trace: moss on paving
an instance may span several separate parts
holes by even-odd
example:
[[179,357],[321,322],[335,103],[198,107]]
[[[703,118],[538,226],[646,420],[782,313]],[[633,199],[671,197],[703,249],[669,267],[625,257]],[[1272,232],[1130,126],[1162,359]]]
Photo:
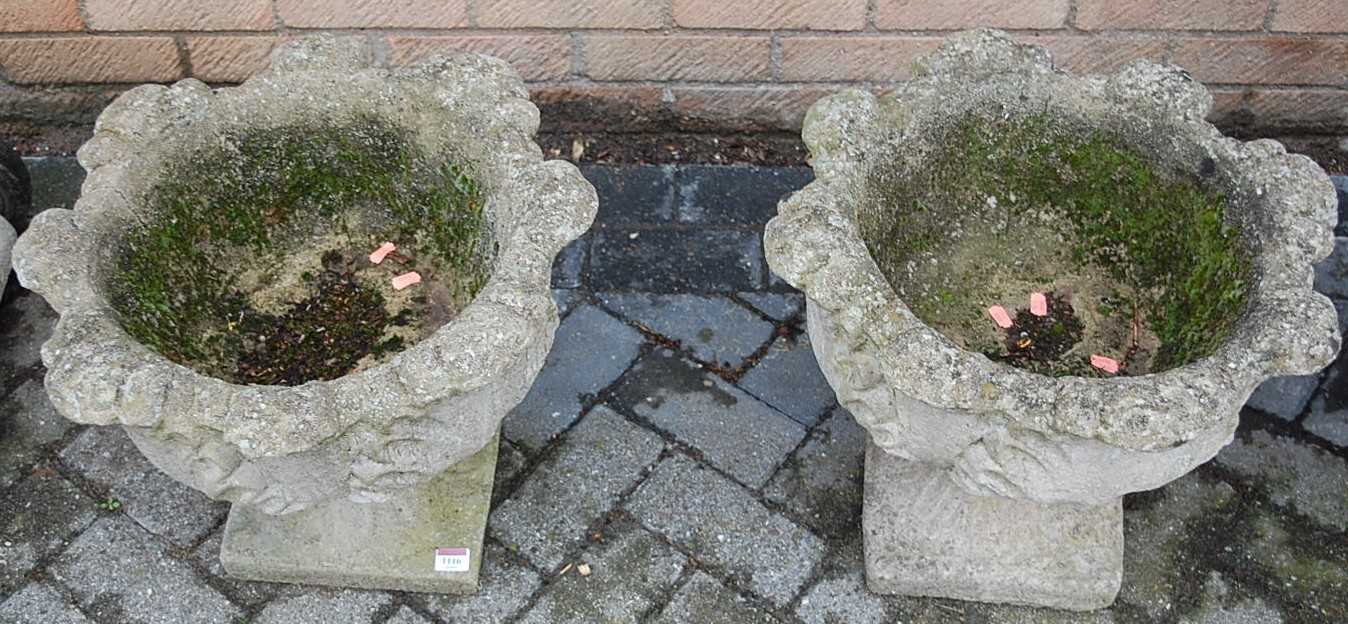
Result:
[[[874,259],[921,319],[947,334],[975,334],[972,324],[991,326],[982,311],[999,301],[972,300],[987,293],[961,291],[961,285],[998,280],[982,274],[1004,269],[1015,271],[1015,288],[1034,286],[1046,290],[1066,286],[1094,293],[1091,310],[1076,310],[1089,324],[1101,319],[1126,327],[1136,318],[1160,342],[1153,357],[1135,373],[1163,371],[1207,356],[1224,340],[1246,306],[1252,264],[1237,229],[1224,218],[1225,199],[1185,176],[1162,171],[1106,133],[1080,134],[1044,116],[990,122],[971,116],[954,125],[936,145],[943,146],[914,172],[879,172],[871,183],[881,191],[884,205],[861,217],[862,234]],[[959,274],[924,289],[914,289],[913,276],[927,265],[951,262],[959,252],[974,257]],[[1048,374],[1080,374],[1091,369],[1074,360]],[[969,348],[997,347],[985,336],[963,342]],[[1130,346],[1113,345],[1120,354]]]
[[[451,296],[461,309],[487,281],[486,232],[481,193],[470,172],[457,165],[431,159],[417,152],[405,131],[373,118],[362,117],[281,127],[236,130],[165,168],[146,200],[144,224],[132,227],[122,239],[117,262],[106,279],[110,299],[126,332],[173,361],[229,381],[257,381],[239,373],[237,366],[244,351],[255,346],[246,331],[260,321],[238,285],[239,257],[255,257],[264,263],[278,254],[278,245],[304,244],[302,236],[318,223],[346,231],[352,222],[377,223],[381,227],[351,232],[351,240],[363,245],[370,241],[394,240],[452,274]],[[383,296],[377,291],[347,297],[369,311],[382,304]],[[289,375],[283,383],[303,383],[309,375]],[[370,349],[369,341],[355,341],[349,349]],[[354,218],[360,211],[376,213],[376,218]],[[382,346],[395,351],[403,345],[393,341]],[[332,355],[344,361],[362,353]],[[382,322],[374,317],[356,314],[367,322]],[[327,279],[319,290],[338,282]],[[313,304],[295,300],[296,307]]]

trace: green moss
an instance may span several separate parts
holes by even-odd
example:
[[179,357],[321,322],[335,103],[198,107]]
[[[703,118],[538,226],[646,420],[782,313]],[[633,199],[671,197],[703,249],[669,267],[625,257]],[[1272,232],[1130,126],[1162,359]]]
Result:
[[[237,130],[167,167],[148,196],[145,213],[153,216],[124,235],[117,265],[106,278],[110,300],[127,332],[169,359],[227,379],[245,341],[238,326],[249,306],[238,286],[238,258],[253,255],[266,260],[279,242],[321,220],[346,233],[354,211],[377,212],[378,229],[350,233],[355,241],[397,240],[453,273],[451,297],[462,306],[484,285],[488,274],[485,225],[480,189],[467,170],[453,163],[437,161],[417,152],[404,130],[373,118],[362,117],[275,128]],[[388,343],[383,348],[397,350],[401,343]],[[310,273],[305,282],[317,281]]]
[[[1224,217],[1225,198],[1201,187],[1192,178],[1161,172],[1140,154],[1120,147],[1120,142],[1104,134],[1078,135],[1042,115],[1025,119],[990,122],[971,117],[952,127],[939,143],[943,148],[915,172],[881,173],[872,183],[881,186],[889,204],[907,209],[883,209],[862,219],[863,235],[873,256],[893,282],[901,282],[901,268],[913,261],[941,258],[962,232],[1007,240],[1026,236],[1044,248],[1065,241],[1064,265],[1086,273],[1099,271],[1118,284],[1118,300],[1102,304],[1096,312],[1101,318],[1136,309],[1161,343],[1150,368],[1152,372],[1178,366],[1210,354],[1245,308],[1251,262],[1236,230]],[[937,301],[916,301],[912,308],[923,320],[943,330],[946,296]],[[987,240],[988,263],[1011,263],[1023,257],[995,257],[1003,247],[1025,250]],[[1020,267],[1028,281],[1051,282],[1055,275],[1033,276],[1039,266]],[[990,302],[960,301],[959,305],[981,310]],[[1039,233],[1046,225],[1052,237]]]

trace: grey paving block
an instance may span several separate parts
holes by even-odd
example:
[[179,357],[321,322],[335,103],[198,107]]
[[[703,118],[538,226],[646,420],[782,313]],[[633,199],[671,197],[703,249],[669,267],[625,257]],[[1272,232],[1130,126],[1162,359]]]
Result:
[[59,454],[62,462],[88,479],[108,489],[109,495],[122,502],[122,511],[151,533],[167,538],[178,546],[190,547],[216,527],[228,511],[228,504],[211,500],[200,492],[174,480],[155,468],[136,448],[122,426],[87,427]]
[[594,291],[619,291],[634,290],[664,293],[689,292],[733,292],[760,289],[763,283],[764,261],[760,234],[754,231],[731,229],[613,229],[597,232],[592,247],[587,282]]
[[585,399],[594,395],[617,379],[637,357],[643,338],[639,332],[594,306],[582,304],[561,323],[543,369],[525,398],[504,420],[503,431],[506,438],[530,450],[537,450],[574,422],[579,415]]
[[39,295],[24,291],[0,308],[0,392],[15,388],[24,380],[35,377],[41,365],[40,347],[50,337],[58,317]]
[[1342,405],[1343,396],[1338,396],[1334,404],[1339,405],[1338,409],[1329,409],[1330,400],[1326,399],[1323,408],[1315,409],[1301,425],[1308,431],[1341,447],[1348,448],[1348,408]]
[[1204,583],[1197,610],[1185,614],[1181,621],[1187,624],[1226,624],[1230,623],[1247,624],[1281,624],[1286,621],[1286,616],[1279,607],[1269,605],[1261,596],[1238,595],[1245,592],[1237,592],[1233,586],[1220,572],[1212,571]]
[[188,564],[169,555],[163,545],[124,515],[114,514],[102,517],[73,541],[49,570],[55,578],[73,591],[83,609],[97,622],[107,621],[131,624],[221,624],[235,622],[243,612],[196,576]]
[[581,277],[585,260],[589,253],[591,236],[587,234],[566,245],[554,260],[551,282],[554,288],[576,288],[581,286]]
[[479,592],[469,596],[427,595],[423,597],[428,611],[449,622],[460,622],[478,624],[495,624],[503,621],[521,609],[541,586],[542,582],[538,574],[511,556],[505,549],[494,543],[489,542],[485,545],[483,560],[479,578]]
[[513,547],[537,566],[546,570],[557,569],[569,552],[586,540],[585,529],[612,509],[621,494],[635,484],[647,467],[656,462],[664,443],[655,435],[630,423],[603,405],[595,407],[562,441],[556,453],[534,469],[513,495],[491,514],[488,531],[498,540]]
[[403,606],[388,620],[384,624],[430,624],[430,620],[426,619],[409,607]]
[[794,337],[778,337],[765,356],[741,378],[739,385],[750,393],[807,426],[815,423],[836,404],[835,395],[819,368],[807,333],[802,333]]
[[[547,587],[536,603],[519,621],[528,624],[550,624],[558,622],[582,622],[635,623],[661,599],[675,583],[687,563],[685,557],[630,521],[621,520],[609,526],[605,533],[605,539],[582,554],[576,566]],[[579,565],[587,565],[590,572],[587,576],[580,573]]]
[[1253,431],[1248,441],[1238,438],[1217,455],[1216,462],[1263,486],[1275,504],[1289,507],[1319,524],[1342,532],[1348,530],[1348,498],[1344,494],[1344,484],[1348,482],[1348,461],[1291,438],[1273,436],[1263,431]]
[[38,560],[59,550],[73,535],[89,526],[96,518],[96,504],[86,497],[71,483],[58,475],[49,467],[40,465],[28,476],[3,492],[3,502],[0,506],[0,594],[19,585],[25,575],[37,565]]
[[1306,430],[1339,446],[1348,448],[1348,355],[1341,354],[1337,361],[1326,371],[1321,389],[1311,403],[1310,412],[1302,424]]
[[356,590],[338,590],[306,588],[299,594],[280,598],[266,606],[254,620],[255,624],[308,624],[320,620],[326,624],[368,624],[379,610],[393,601],[388,593]]
[[573,310],[575,306],[583,301],[583,295],[578,291],[572,288],[555,288],[551,290],[554,303],[557,306],[559,317],[563,318]]
[[[1117,603],[1137,611],[1149,621],[1173,621],[1180,603],[1191,599],[1193,579],[1206,573],[1210,569],[1205,562],[1191,560],[1184,551],[1183,545],[1191,535],[1208,538],[1194,529],[1208,518],[1228,516],[1239,503],[1240,494],[1228,483],[1205,479],[1196,473],[1190,473],[1154,491],[1125,497],[1124,527],[1125,541],[1123,579]],[[1214,543],[1220,543],[1222,548],[1235,545],[1228,535],[1213,535]],[[1138,504],[1137,499],[1149,500],[1151,504]]]
[[68,602],[62,594],[47,583],[38,582],[26,585],[7,599],[0,603],[0,621],[9,624],[91,624],[93,623]]
[[813,178],[810,168],[777,168],[706,165],[687,165],[679,168],[676,174],[676,184],[679,190],[678,205],[678,220],[683,223],[708,224],[763,225],[776,214],[778,203],[791,193],[805,186]]
[[1315,290],[1321,293],[1337,299],[1348,299],[1348,237],[1336,237],[1334,251],[1330,256],[1316,265],[1315,270],[1314,282]]
[[671,600],[652,622],[652,624],[775,624],[781,621],[703,572],[695,571],[686,584],[675,593]]
[[[806,624],[831,624],[843,622],[850,624],[878,624],[894,622],[920,622],[926,624],[963,624],[969,621],[1009,624],[1021,620],[1006,620],[995,618],[984,620],[968,620],[963,613],[972,603],[943,599],[879,595],[868,591],[864,570],[863,537],[859,530],[839,539],[829,540],[829,551],[816,580],[804,593],[796,605],[795,615]],[[1034,620],[1026,620],[1023,624],[1040,624]]]
[[0,488],[6,487],[17,481],[40,456],[44,447],[62,438],[73,424],[56,413],[40,380],[30,379],[23,382],[6,397],[0,400]]
[[805,299],[803,294],[764,292],[741,292],[736,295],[763,314],[777,321],[784,321],[803,314]]
[[636,322],[661,335],[677,342],[701,361],[723,366],[733,370],[739,368],[746,358],[772,339],[774,326],[726,297],[714,295],[629,293],[600,292],[595,295],[606,307],[629,321]]
[[845,622],[849,624],[885,624],[893,620],[885,599],[868,591],[865,586],[865,575],[862,561],[858,560],[853,567],[837,574],[827,575],[809,589],[796,607],[796,616],[808,624],[831,624],[835,622]]
[[737,584],[780,607],[789,603],[813,572],[823,556],[825,544],[809,531],[767,508],[739,486],[682,455],[675,455],[663,461],[633,495],[627,507],[645,526],[659,533],[688,551],[700,561],[734,578]]
[[630,166],[590,165],[581,167],[582,174],[594,185],[599,197],[599,211],[595,224],[602,226],[628,224],[647,224],[670,223],[673,219],[673,166]]
[[197,547],[192,553],[192,557],[197,563],[214,581],[215,585],[231,600],[246,607],[252,607],[271,600],[284,593],[288,586],[282,584],[251,581],[234,578],[226,573],[220,560],[220,554],[223,531],[217,530]]
[[1284,376],[1268,379],[1257,387],[1247,402],[1248,406],[1288,421],[1294,420],[1302,412],[1319,383],[1318,376]]
[[705,460],[752,488],[761,487],[776,468],[804,437],[805,428],[696,364],[684,360],[670,350],[659,349],[643,357],[615,391],[615,401],[699,452]]
[[866,433],[845,409],[837,407],[823,424],[811,432],[809,441],[775,474],[765,491],[766,498],[788,509],[804,522],[826,535],[839,536],[859,531],[862,496],[862,474],[866,444]]

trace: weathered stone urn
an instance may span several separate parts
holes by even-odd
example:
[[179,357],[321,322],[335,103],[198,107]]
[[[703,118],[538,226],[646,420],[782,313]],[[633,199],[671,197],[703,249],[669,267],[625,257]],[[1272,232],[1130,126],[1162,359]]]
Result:
[[[1335,195],[1329,179],[1309,158],[1287,154],[1277,142],[1230,140],[1204,121],[1213,99],[1182,69],[1139,61],[1110,76],[1073,76],[1054,68],[1046,51],[986,30],[957,35],[918,64],[916,77],[885,98],[851,90],[820,100],[808,114],[803,132],[817,180],[784,201],[766,230],[766,253],[771,269],[806,294],[808,331],[821,368],[843,403],[871,435],[865,469],[863,525],[867,581],[872,591],[1089,610],[1111,604],[1120,587],[1123,547],[1121,496],[1165,484],[1212,457],[1233,436],[1239,410],[1257,384],[1274,375],[1311,374],[1332,360],[1340,345],[1332,303],[1312,291],[1312,265],[1331,251]],[[988,318],[993,305],[1016,311],[1032,293],[1051,293],[1048,314],[1021,311],[1007,329]],[[1093,355],[1123,364],[1117,375],[1092,366]],[[1060,347],[1050,359],[1039,359],[1034,342]],[[1052,323],[1045,333],[1029,331],[1037,323]]]
[[[318,37],[289,42],[274,51],[270,69],[237,87],[212,90],[196,80],[134,88],[108,106],[78,158],[89,174],[74,210],[49,210],[37,216],[14,250],[21,283],[42,295],[61,316],[54,334],[42,349],[48,391],[58,412],[79,423],[124,426],[141,451],[163,471],[216,499],[233,502],[221,557],[228,572],[250,578],[444,592],[475,590],[500,421],[526,393],[550,348],[558,319],[548,286],[555,254],[589,227],[597,207],[596,193],[571,164],[544,160],[533,138],[540,116],[519,76],[502,61],[482,56],[440,57],[403,69],[376,68],[365,38]],[[397,273],[416,270],[424,282],[402,290],[386,286]],[[378,265],[367,254],[395,235],[398,251]],[[282,344],[276,349],[242,334],[253,329]],[[320,313],[356,301],[333,319]]]

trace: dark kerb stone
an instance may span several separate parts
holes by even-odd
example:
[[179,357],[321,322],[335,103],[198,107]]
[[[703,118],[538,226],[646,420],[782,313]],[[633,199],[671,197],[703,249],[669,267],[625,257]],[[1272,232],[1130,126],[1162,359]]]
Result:
[[731,292],[762,289],[764,262],[760,235],[756,232],[737,230],[633,230],[605,229],[595,233],[588,275],[588,284],[592,290],[637,290],[662,293],[681,292]]
[[595,223],[602,226],[615,225],[670,223],[673,219],[673,199],[672,166],[614,166],[592,165],[580,169],[585,176],[594,186],[599,196],[599,212]]
[[696,165],[681,167],[675,176],[679,193],[677,221],[684,223],[705,224],[761,225],[776,215],[778,203],[788,195],[801,188],[813,178],[809,168],[768,168],[733,166]]

